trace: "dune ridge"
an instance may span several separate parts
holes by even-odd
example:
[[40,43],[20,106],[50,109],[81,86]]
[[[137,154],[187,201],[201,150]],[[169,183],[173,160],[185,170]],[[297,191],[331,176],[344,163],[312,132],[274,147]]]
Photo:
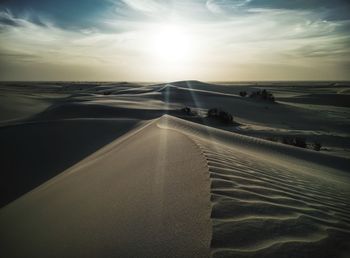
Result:
[[[183,120],[179,118],[174,117],[168,119],[166,124],[163,123],[164,119],[159,121],[158,125],[163,128],[172,128],[195,137],[208,138],[214,142],[217,142],[223,145],[235,146],[241,150],[242,152],[259,154],[259,156],[267,158],[271,161],[275,161],[279,164],[282,159],[286,163],[290,163],[297,167],[300,163],[301,168],[306,165],[308,166],[310,171],[317,170],[321,167],[325,166],[329,168],[330,173],[326,174],[333,174],[333,170],[338,170],[335,172],[339,179],[340,183],[344,177],[347,178],[347,173],[343,173],[349,167],[350,161],[348,158],[334,156],[305,149],[298,148],[253,137],[240,134],[233,132],[224,131],[219,129]],[[325,173],[328,171],[322,171]]]
[[[213,233],[211,244],[212,257],[342,257],[349,253],[350,225],[349,176],[346,182],[340,183],[345,175],[339,169],[349,161],[344,159],[343,164],[332,171],[334,177],[340,176],[338,180],[327,178],[327,174],[317,173],[310,173],[310,162],[315,158],[312,153],[287,146],[281,146],[261,140],[208,128],[175,118],[169,118],[160,121],[159,126],[187,133],[197,144],[206,158],[211,181],[211,192]],[[302,162],[297,166],[290,166],[301,152],[311,156],[308,162]],[[282,149],[289,154],[294,154],[291,161],[279,158],[279,153]],[[256,155],[265,148],[270,151],[266,156]],[[267,155],[276,161],[271,163]]]
[[196,144],[183,134],[157,127],[155,121],[150,121],[116,140],[52,179],[4,207],[0,211],[0,247],[2,254],[8,257],[208,257],[211,232],[210,215],[210,182],[205,167],[205,160]]
[[[7,257],[256,257],[337,257],[341,258],[349,256],[350,228],[350,184],[348,146],[349,111],[346,107],[314,106],[308,104],[320,97],[319,104],[327,104],[326,94],[348,89],[331,85],[313,87],[307,83],[302,87],[289,83],[277,87],[270,83],[227,85],[208,84],[196,81],[182,81],[153,85],[139,85],[124,83],[61,83],[9,85],[2,91],[17,103],[13,112],[0,117],[0,145],[5,154],[0,163],[5,166],[2,184],[12,191],[18,186],[22,192],[16,192],[16,199],[0,209],[0,251]],[[261,139],[270,136],[277,137],[307,137],[308,143],[322,142],[321,152],[303,149]],[[254,91],[262,88],[271,89],[276,97],[276,103],[268,103],[238,96],[240,91]],[[225,125],[206,117],[207,110],[214,107],[222,109],[232,114],[237,123]],[[39,180],[24,190],[20,182],[27,183],[38,176]],[[184,112],[183,107],[189,107],[193,112]],[[32,104],[33,110],[21,112]],[[6,101],[0,109],[8,110]],[[294,100],[303,98],[302,104]]]

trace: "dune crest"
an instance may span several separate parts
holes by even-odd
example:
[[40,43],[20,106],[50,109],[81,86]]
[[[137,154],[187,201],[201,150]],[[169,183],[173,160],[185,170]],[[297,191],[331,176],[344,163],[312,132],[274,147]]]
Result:
[[7,257],[208,257],[211,233],[210,212],[209,178],[206,172],[205,160],[196,144],[185,135],[177,132],[158,128],[154,121],[118,139],[49,181],[18,199],[0,210],[0,230],[1,240],[0,245],[1,253]]
[[[337,257],[341,258],[349,256],[350,229],[349,118],[350,110],[340,101],[338,106],[329,107],[336,98],[333,94],[343,94],[349,87],[338,85],[280,83],[210,84],[194,81],[181,81],[154,85],[119,83],[48,83],[4,84],[2,90],[16,105],[10,113],[0,117],[1,165],[1,181],[0,218],[0,253],[6,257],[252,257]],[[240,91],[255,92],[263,87],[274,93],[276,102],[272,102],[241,96]],[[235,119],[225,123],[207,115],[212,108],[220,109]],[[287,145],[287,137],[305,139],[303,148]],[[10,110],[5,101],[0,107],[4,111]],[[328,103],[326,97],[330,94],[335,98]]]
[[[211,180],[211,192],[213,233],[211,247],[213,257],[290,257],[294,251],[297,257],[342,257],[349,253],[350,229],[350,205],[349,176],[344,179],[345,172],[338,170],[333,170],[332,178],[327,178],[328,174],[321,171],[313,174],[305,171],[310,170],[310,161],[317,160],[310,151],[309,161],[301,160],[297,166],[291,166],[297,157],[299,151],[309,153],[289,146],[280,146],[267,142],[218,130],[169,117],[166,121],[160,120],[160,127],[186,132],[197,143],[206,159]],[[280,153],[284,148],[291,160],[279,159]],[[268,155],[257,155],[264,147],[269,150]],[[343,160],[343,167],[348,160]],[[273,149],[274,145],[278,152]],[[272,162],[267,158],[269,155]]]

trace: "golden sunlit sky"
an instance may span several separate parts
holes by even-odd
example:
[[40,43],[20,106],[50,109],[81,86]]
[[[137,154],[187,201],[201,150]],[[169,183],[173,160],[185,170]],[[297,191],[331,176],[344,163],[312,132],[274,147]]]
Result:
[[166,81],[192,79],[208,81],[275,80],[350,80],[350,1],[301,0],[289,1],[265,0],[189,0],[167,1],[145,0],[65,0],[57,1],[35,0],[3,0],[0,4],[0,80],[85,80],[120,81]]

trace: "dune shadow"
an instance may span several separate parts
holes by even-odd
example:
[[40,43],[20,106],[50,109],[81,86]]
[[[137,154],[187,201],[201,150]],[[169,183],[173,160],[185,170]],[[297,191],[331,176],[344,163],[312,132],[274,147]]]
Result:
[[127,132],[138,124],[140,120],[134,119],[77,119],[73,120],[63,120],[34,122],[10,126],[0,127],[0,163],[2,167],[0,174],[0,207],[4,206],[53,177],[70,167]]

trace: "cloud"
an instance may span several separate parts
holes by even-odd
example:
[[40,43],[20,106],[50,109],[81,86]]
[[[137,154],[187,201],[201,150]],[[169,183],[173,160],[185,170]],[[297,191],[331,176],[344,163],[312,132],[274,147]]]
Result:
[[5,11],[0,11],[0,26],[19,26],[21,25],[20,21],[14,18],[11,13],[7,10]]
[[309,1],[301,0],[288,1],[274,0],[260,0],[258,1],[251,1],[247,4],[246,8],[273,9],[293,10],[300,11],[311,11],[315,13],[321,13],[324,19],[331,20],[350,20],[350,1],[346,0],[335,0],[331,1],[327,0],[307,0]]
[[233,10],[237,10],[239,8],[243,7],[251,1],[252,0],[230,0],[232,1],[224,0],[207,0],[206,2],[206,6],[210,12],[211,11],[213,13],[221,13],[228,12]]
[[[44,13],[30,9],[20,12],[9,9],[0,9],[0,56],[3,67],[13,67],[13,76],[20,76],[21,72],[15,73],[15,67],[24,67],[27,75],[31,68],[36,76],[38,67],[52,70],[49,74],[55,75],[54,70],[68,72],[62,67],[69,67],[72,74],[82,75],[84,67],[89,71],[93,71],[110,79],[132,80],[134,73],[145,80],[162,80],[162,65],[154,65],[148,43],[152,36],[159,34],[159,28],[166,28],[170,23],[185,28],[186,34],[195,43],[192,63],[182,64],[183,70],[187,70],[186,77],[191,77],[191,71],[199,78],[214,80],[222,80],[229,79],[235,69],[241,71],[235,75],[246,74],[261,74],[262,70],[271,75],[273,71],[267,72],[267,68],[279,67],[279,71],[283,70],[293,79],[297,79],[292,71],[299,71],[311,66],[314,71],[323,71],[325,64],[335,65],[327,68],[329,74],[339,75],[340,68],[350,59],[350,15],[335,19],[329,19],[335,7],[321,1],[323,7],[306,8],[302,9],[302,0],[299,5],[265,0],[258,1],[192,0],[165,1],[149,0],[112,0],[100,1],[102,7],[97,7],[97,0],[88,0],[85,14],[78,11],[83,2],[69,3],[63,0],[66,4],[59,7],[73,8],[63,15],[49,11],[51,7],[41,7]],[[244,72],[237,67],[245,67],[249,72]],[[1,71],[1,78],[8,75]],[[74,12],[76,17],[69,18]]]
[[0,12],[0,28],[5,29],[3,28],[10,27],[20,27],[27,26],[31,23],[27,20],[22,18],[15,17],[10,10],[6,9],[1,11]]
[[258,0],[260,1],[254,0],[256,1],[249,1],[249,7],[268,8],[278,9],[299,10],[313,10],[321,8],[326,8],[330,9],[335,8],[340,6],[343,8],[348,8],[350,4],[348,0],[335,0],[331,1],[327,0],[307,0],[309,1],[301,0],[286,1],[280,0]]
[[156,12],[160,11],[164,9],[164,5],[159,1],[151,0],[122,0],[127,6],[135,10],[145,12]]
[[114,3],[110,0],[73,0],[75,1],[67,0],[54,1],[38,0],[2,0],[0,3],[0,10],[10,10],[14,16],[23,18],[39,25],[44,25],[47,20],[59,27],[66,29],[81,29],[86,27],[99,26],[98,19],[104,16],[113,10]]
[[0,10],[0,29],[4,29],[7,27],[24,27],[33,26],[35,25],[44,27],[51,26],[50,22],[31,14],[27,11],[26,17],[20,17],[13,14],[9,9],[4,9],[6,10]]
[[63,80],[68,78],[71,79],[81,80],[94,79],[107,80],[109,75],[115,78],[113,79],[122,78],[126,81],[125,74],[138,62],[137,57],[139,50],[136,44],[143,38],[135,36],[133,32],[101,32],[98,30],[71,30],[58,27],[53,24],[46,26],[41,26],[32,22],[24,17],[15,17],[8,12],[0,17],[7,17],[6,23],[16,23],[16,26],[6,25],[0,30],[0,51],[1,67],[5,68],[0,70],[0,78],[3,80],[24,79],[33,80],[38,79]]

